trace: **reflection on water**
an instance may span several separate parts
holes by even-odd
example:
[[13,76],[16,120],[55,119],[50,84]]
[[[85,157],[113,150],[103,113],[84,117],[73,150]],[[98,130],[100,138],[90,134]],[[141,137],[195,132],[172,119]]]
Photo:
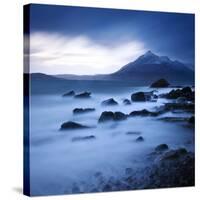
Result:
[[[30,154],[31,192],[33,195],[56,194],[71,193],[74,182],[84,186],[86,191],[90,191],[90,187],[96,184],[93,176],[97,172],[102,172],[106,178],[114,177],[121,178],[124,174],[124,169],[128,167],[135,168],[139,168],[149,164],[145,156],[153,151],[156,146],[162,143],[168,144],[170,148],[183,147],[193,151],[193,138],[192,130],[178,123],[169,123],[158,120],[156,117],[139,117],[129,118],[128,120],[119,122],[112,122],[104,124],[98,124],[98,120],[102,111],[120,111],[129,115],[130,111],[145,109],[152,110],[166,102],[166,99],[160,99],[156,102],[151,102],[133,103],[128,106],[122,104],[124,98],[130,98],[131,94],[136,91],[146,91],[150,89],[146,88],[138,88],[132,89],[128,88],[119,93],[92,93],[92,99],[87,99],[63,98],[62,94],[58,95],[32,95],[31,100],[31,108],[30,112],[31,120],[30,130],[31,142]],[[74,121],[86,125],[96,127],[91,129],[75,131],[59,131],[60,125],[66,121]],[[75,108],[96,108],[95,112],[78,115],[73,115],[72,110]],[[113,98],[120,104],[117,106],[101,106],[101,102],[109,98]],[[92,140],[72,142],[72,137],[84,136],[93,135],[97,138]],[[138,143],[135,141],[138,136],[133,134],[125,134],[129,131],[141,132],[141,136],[144,138],[144,142]],[[187,113],[167,113],[166,116],[191,116]],[[157,93],[163,93],[171,89],[160,89]]]

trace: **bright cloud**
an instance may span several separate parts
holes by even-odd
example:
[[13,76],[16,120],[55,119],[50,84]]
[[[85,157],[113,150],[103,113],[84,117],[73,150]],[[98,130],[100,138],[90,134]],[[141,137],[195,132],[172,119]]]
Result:
[[143,43],[138,41],[129,40],[119,44],[118,41],[112,41],[112,45],[104,45],[93,40],[85,36],[80,36],[72,37],[70,36],[52,33],[51,34],[47,33],[38,32],[31,34],[30,39],[30,68],[31,72],[39,72],[49,74],[76,74],[80,75],[91,74],[104,74],[111,73],[118,70],[124,65],[132,61],[146,51]]

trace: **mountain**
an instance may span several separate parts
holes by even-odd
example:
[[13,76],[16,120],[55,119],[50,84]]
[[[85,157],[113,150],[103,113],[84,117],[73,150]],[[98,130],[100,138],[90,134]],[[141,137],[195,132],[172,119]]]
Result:
[[131,62],[124,66],[118,71],[110,75],[115,79],[121,79],[134,80],[134,82],[140,83],[149,84],[154,81],[161,78],[165,78],[166,79],[173,84],[190,84],[194,82],[194,71],[192,70],[184,64],[178,61],[177,60],[173,61],[169,58],[166,56],[159,56],[155,54],[150,51],[148,51],[133,62]]
[[138,58],[134,61],[129,63],[124,66],[119,70],[113,73],[104,75],[75,75],[67,74],[55,75],[55,77],[70,80],[98,80],[126,81],[131,82],[136,85],[149,85],[153,82],[159,79],[163,78],[167,80],[172,84],[194,84],[194,70],[187,66],[183,63],[177,60],[173,61],[169,57],[165,56],[159,56],[155,54],[148,50],[146,53]]

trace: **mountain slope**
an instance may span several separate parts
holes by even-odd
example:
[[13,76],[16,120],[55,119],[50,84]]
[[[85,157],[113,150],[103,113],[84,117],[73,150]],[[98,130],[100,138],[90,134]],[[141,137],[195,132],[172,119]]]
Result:
[[185,65],[182,63],[178,61],[174,61],[170,60],[167,56],[159,56],[154,54],[150,51],[148,51],[148,52],[141,56],[133,62],[130,63],[121,68],[120,70],[112,74],[113,79],[123,79],[132,80],[142,84],[150,84],[151,82],[161,78],[165,78],[166,79],[170,82],[174,84],[192,84],[194,81],[194,71],[190,69]]

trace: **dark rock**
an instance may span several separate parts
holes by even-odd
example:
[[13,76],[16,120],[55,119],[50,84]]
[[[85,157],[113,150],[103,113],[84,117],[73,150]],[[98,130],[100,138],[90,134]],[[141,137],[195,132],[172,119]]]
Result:
[[169,82],[164,79],[160,79],[158,80],[151,84],[153,85],[149,86],[152,88],[165,88],[169,86],[171,84],[167,83]]
[[75,94],[75,92],[73,90],[68,92],[64,94],[63,93],[63,97],[65,97],[74,96]]
[[128,99],[124,99],[123,102],[124,105],[131,105],[131,101]]
[[188,121],[188,118],[184,117],[163,117],[158,119],[166,122],[184,122]]
[[157,116],[160,114],[157,112],[152,112],[145,109],[137,111],[132,111],[129,115],[130,117],[139,116]]
[[141,136],[139,136],[136,140],[136,142],[140,142],[144,141],[144,138]]
[[112,186],[110,184],[106,184],[103,188],[102,190],[105,192],[113,191],[112,190]]
[[109,98],[111,99],[108,99],[102,102],[101,104],[105,106],[110,105],[118,105],[118,104],[113,98]]
[[125,133],[128,135],[140,135],[142,133],[138,131],[129,131]]
[[195,122],[195,117],[193,116],[189,118],[189,123],[194,124]]
[[81,114],[90,112],[95,111],[95,108],[84,108],[86,109],[80,108],[75,108],[73,111],[74,114]]
[[185,110],[193,112],[195,107],[194,103],[166,103],[164,106],[165,111],[180,110]]
[[180,148],[176,150],[171,150],[167,152],[162,155],[161,160],[171,160],[180,158],[182,156],[187,154],[188,153],[186,149],[184,148]]
[[131,96],[131,100],[134,101],[146,101],[146,98],[144,92],[136,92],[138,93],[133,93]]
[[79,141],[92,140],[97,138],[93,135],[89,135],[91,136],[85,136],[81,137],[80,135],[80,137],[76,137],[72,138],[73,143],[74,142]]
[[184,97],[189,101],[194,101],[195,96],[195,92],[193,91],[192,90],[190,87],[185,87],[182,89],[176,89],[176,90],[174,89],[169,92],[170,93],[164,94],[160,97],[164,97],[170,99],[176,99],[180,97]]
[[127,118],[127,115],[123,114],[125,113],[119,112],[113,112],[109,111],[106,111],[102,112],[102,113],[99,119],[99,122],[113,121],[117,121],[124,120]]
[[91,93],[89,92],[85,92],[75,95],[75,98],[90,98],[91,96],[90,97]]
[[176,99],[176,103],[187,103],[187,98],[185,97],[179,97]]
[[168,145],[166,144],[162,144],[158,145],[155,149],[155,151],[165,151],[169,149]]
[[64,123],[61,125],[60,131],[61,130],[71,130],[80,129],[91,128],[89,127],[75,122],[69,121]]
[[73,183],[72,192],[73,193],[80,193],[81,192],[80,189],[76,183],[74,185]]

